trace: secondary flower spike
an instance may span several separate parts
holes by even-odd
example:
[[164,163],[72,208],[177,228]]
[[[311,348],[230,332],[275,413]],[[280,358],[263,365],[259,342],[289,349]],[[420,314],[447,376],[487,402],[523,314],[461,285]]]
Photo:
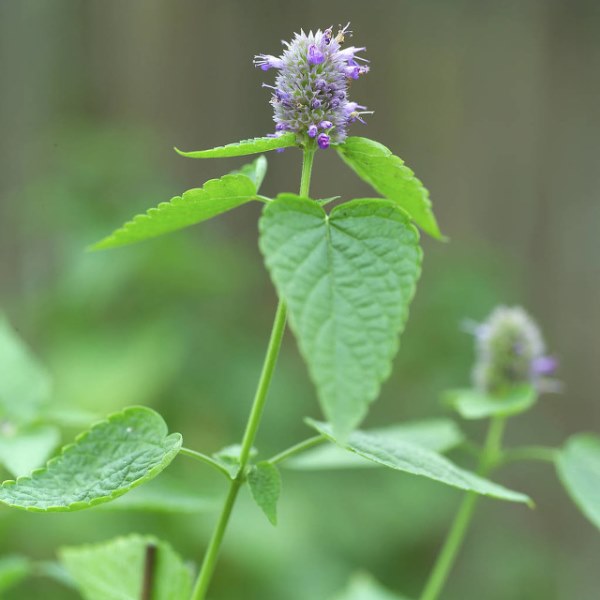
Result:
[[341,49],[345,38],[351,35],[349,24],[334,35],[331,27],[323,31],[296,34],[291,42],[282,42],[286,48],[280,57],[262,54],[254,57],[254,65],[266,71],[272,68],[278,70],[274,86],[262,85],[273,90],[270,102],[273,107],[277,136],[287,131],[296,133],[301,144],[306,144],[308,140],[316,138],[319,147],[324,150],[332,143],[342,143],[347,136],[348,125],[358,120],[364,123],[362,115],[369,113],[366,108],[348,99],[348,88],[351,81],[358,78],[369,70],[368,61],[358,55],[366,48],[350,46]]
[[500,393],[517,384],[530,383],[540,391],[553,391],[557,389],[557,382],[547,377],[553,375],[558,365],[554,357],[546,355],[545,344],[538,326],[522,308],[499,306],[491,314],[486,321],[478,325],[475,330],[477,353],[477,361],[474,369],[473,376],[475,386],[483,391],[494,394]]

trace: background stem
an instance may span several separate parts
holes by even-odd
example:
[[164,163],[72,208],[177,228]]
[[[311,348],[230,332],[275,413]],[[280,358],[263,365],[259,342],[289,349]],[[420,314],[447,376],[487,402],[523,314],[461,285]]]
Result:
[[[240,466],[236,477],[231,481],[228,493],[218,521],[208,546],[192,595],[191,600],[204,600],[212,579],[218,556],[229,520],[240,488],[244,481],[252,447],[260,424],[268,392],[278,356],[286,324],[286,305],[281,299],[278,305],[262,370],[243,438],[240,453]],[[313,145],[304,149],[300,191],[300,196],[308,196],[315,149]]]
[[[443,588],[463,543],[465,536],[479,498],[476,493],[468,493],[462,501],[422,594],[419,600],[437,600]],[[490,423],[477,474],[484,475],[497,463],[501,455],[501,443],[506,421],[502,418],[494,418]]]

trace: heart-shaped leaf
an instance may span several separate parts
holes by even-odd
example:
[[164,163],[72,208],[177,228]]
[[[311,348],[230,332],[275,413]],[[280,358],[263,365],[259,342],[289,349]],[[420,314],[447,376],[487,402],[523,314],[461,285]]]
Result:
[[393,440],[360,431],[356,431],[350,434],[347,443],[341,442],[334,436],[332,427],[328,424],[314,421],[309,419],[308,424],[341,447],[362,457],[392,469],[428,478],[453,487],[507,501],[520,502],[531,504],[531,500],[526,495],[510,490],[458,467],[441,455],[426,448],[403,440]]
[[391,361],[398,348],[398,337],[404,326],[419,274],[422,254],[418,234],[405,213],[390,201],[378,199],[359,199],[336,207],[329,215],[314,201],[286,193],[266,205],[260,223],[260,246],[278,292],[288,305],[291,326],[297,336],[300,348],[318,392],[324,412],[339,436],[347,435],[363,418],[369,405],[377,396],[382,382],[391,372]]
[[192,586],[191,573],[182,560],[167,543],[148,536],[131,535],[127,537],[96,545],[63,548],[60,552],[60,557],[85,600],[137,600],[148,598],[154,600],[189,600]]
[[88,508],[114,499],[157,475],[170,463],[180,450],[182,442],[181,434],[175,433],[167,436],[167,427],[161,416],[153,410],[143,407],[131,407],[110,417],[79,436],[73,444],[64,447],[60,455],[50,460],[46,467],[35,471],[29,476],[7,481],[0,486],[0,503],[25,510],[45,512],[56,511],[73,511]]
[[245,166],[237,172],[226,175],[220,178],[207,181],[202,188],[196,188],[189,190],[167,202],[162,203],[142,214],[136,216],[110,235],[92,246],[91,250],[100,250],[132,244],[191,226],[214,217],[255,199],[260,184],[265,172],[265,158],[261,157],[249,165]]
[[600,529],[600,436],[593,434],[579,434],[570,438],[558,455],[557,462],[557,468],[560,479],[573,500],[587,518]]
[[266,152],[297,145],[295,133],[287,133],[280,136],[274,137],[266,136],[245,140],[206,150],[185,152],[175,148],[176,151],[179,155],[190,158],[218,158],[242,156]]
[[343,160],[365,181],[385,197],[397,203],[425,232],[438,239],[445,239],[440,231],[432,209],[428,191],[399,157],[394,155],[387,147],[370,139],[361,137],[349,137],[344,143],[337,146],[338,152]]

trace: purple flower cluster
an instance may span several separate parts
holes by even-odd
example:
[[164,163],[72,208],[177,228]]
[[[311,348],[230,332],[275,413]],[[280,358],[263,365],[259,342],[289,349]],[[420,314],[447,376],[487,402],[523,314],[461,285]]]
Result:
[[548,379],[555,373],[558,364],[555,358],[546,354],[545,344],[538,326],[522,308],[498,306],[491,314],[486,321],[478,325],[475,330],[477,350],[477,360],[473,374],[475,386],[482,391],[493,394],[501,393],[518,384],[530,383],[540,391],[557,391],[558,382]]
[[367,113],[366,108],[348,99],[348,84],[368,71],[367,60],[357,55],[366,49],[352,46],[342,49],[344,38],[352,34],[346,25],[334,35],[331,27],[323,31],[296,34],[291,42],[282,42],[286,48],[280,57],[262,54],[254,57],[254,65],[265,71],[273,68],[279,71],[274,86],[262,85],[273,90],[271,101],[274,111],[276,136],[286,132],[295,132],[303,145],[310,139],[315,139],[320,149],[327,149],[331,143],[342,143],[347,136],[347,126],[357,120],[363,122],[362,115]]

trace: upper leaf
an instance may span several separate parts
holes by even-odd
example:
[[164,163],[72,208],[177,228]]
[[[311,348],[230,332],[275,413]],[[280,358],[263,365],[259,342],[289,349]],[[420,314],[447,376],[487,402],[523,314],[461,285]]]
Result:
[[218,158],[242,156],[256,154],[297,145],[295,133],[287,133],[280,136],[274,137],[260,137],[229,144],[211,149],[196,151],[185,152],[175,148],[176,152],[182,156],[190,158]]
[[260,245],[277,290],[288,306],[291,325],[318,391],[325,414],[334,427],[338,436],[344,436],[359,423],[378,394],[381,383],[391,372],[391,361],[398,348],[398,337],[404,326],[420,272],[422,253],[418,243],[419,235],[404,212],[390,201],[378,199],[360,199],[336,207],[329,216],[315,201],[285,193],[265,206],[260,223]]
[[277,524],[277,505],[281,490],[281,479],[279,471],[277,467],[269,462],[264,461],[258,463],[252,467],[248,474],[248,482],[251,494],[257,504],[263,511],[273,526]]
[[207,181],[202,188],[195,188],[184,192],[182,196],[177,196],[168,201],[150,209],[145,213],[136,216],[110,235],[91,247],[92,250],[97,250],[118,247],[146,240],[202,222],[237,207],[254,199],[265,172],[265,158],[261,157],[236,173],[229,174],[217,179]]
[[36,359],[11,327],[6,319],[0,313],[0,420],[14,424],[27,423],[35,420],[45,402],[49,400],[51,389],[51,380],[46,370]]
[[152,600],[189,600],[192,586],[191,573],[182,560],[168,544],[149,536],[131,535],[127,537],[96,545],[63,548],[60,552],[61,559],[76,583],[80,592],[85,600],[140,600],[140,598],[152,598]]
[[474,389],[459,389],[446,392],[445,397],[445,402],[458,412],[463,419],[480,419],[494,416],[505,417],[517,415],[531,408],[537,400],[537,392],[533,386],[525,384],[515,387],[509,392],[500,396],[492,396]]
[[372,576],[363,573],[359,573],[352,578],[347,589],[343,592],[335,596],[335,600],[406,600],[405,598],[392,593],[380,586]]
[[600,528],[600,436],[593,434],[579,434],[570,438],[558,455],[557,462],[557,468],[560,479],[573,500],[590,521]]
[[426,477],[450,486],[503,500],[517,502],[532,503],[526,495],[512,491],[458,467],[441,455],[426,448],[404,440],[393,440],[360,431],[356,431],[351,434],[345,444],[336,439],[331,426],[324,423],[308,420],[309,425],[345,449],[367,459],[392,469]]
[[257,192],[261,187],[266,174],[268,165],[266,157],[260,156],[252,162],[244,165],[237,170],[230,172],[231,175],[240,174],[245,175],[253,181]]
[[73,511],[88,508],[113,499],[157,475],[170,463],[180,450],[182,442],[181,434],[175,433],[167,436],[167,427],[161,416],[153,410],[143,407],[132,407],[113,415],[76,438],[74,443],[63,448],[60,455],[50,460],[46,467],[35,471],[29,476],[7,481],[0,486],[0,502],[9,506],[32,511]]
[[[433,420],[409,422],[382,428],[366,430],[366,433],[382,438],[388,439],[392,442],[399,440],[416,444],[437,452],[444,453],[461,443],[464,438],[461,431],[454,422],[448,419],[437,419]],[[309,470],[331,469],[361,467],[374,467],[381,466],[354,453],[349,452],[334,444],[328,444],[305,452],[285,463],[286,466],[296,469]]]
[[380,143],[361,137],[349,137],[344,143],[336,147],[341,157],[362,179],[368,183],[382,195],[395,202],[410,215],[413,220],[426,232],[437,239],[445,239],[440,231],[432,209],[428,191],[398,156],[393,155],[389,149]]

